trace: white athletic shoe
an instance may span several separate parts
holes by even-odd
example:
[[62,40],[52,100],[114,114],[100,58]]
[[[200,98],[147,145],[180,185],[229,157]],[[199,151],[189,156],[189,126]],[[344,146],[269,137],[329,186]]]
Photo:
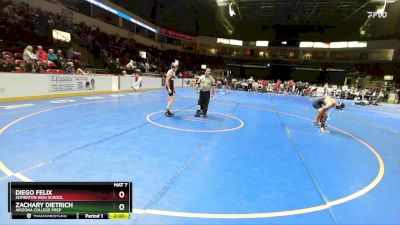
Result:
[[320,131],[324,133],[327,133],[328,131],[325,126],[321,126]]

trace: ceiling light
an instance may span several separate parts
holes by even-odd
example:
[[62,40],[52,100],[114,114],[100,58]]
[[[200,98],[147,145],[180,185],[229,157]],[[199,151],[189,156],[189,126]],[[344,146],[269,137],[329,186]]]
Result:
[[348,46],[348,42],[331,42],[330,44],[330,48],[347,48]]
[[314,43],[313,47],[316,48],[329,48],[330,47],[329,43],[319,42],[314,42]]
[[348,47],[351,48],[366,48],[367,46],[367,42],[362,42],[354,41],[350,41],[352,42],[348,42]]
[[300,42],[300,43],[299,47],[302,48],[312,48],[314,43],[312,42]]
[[228,0],[216,0],[218,6],[224,6],[228,4]]
[[268,47],[269,43],[269,41],[256,41],[256,46],[261,47]]

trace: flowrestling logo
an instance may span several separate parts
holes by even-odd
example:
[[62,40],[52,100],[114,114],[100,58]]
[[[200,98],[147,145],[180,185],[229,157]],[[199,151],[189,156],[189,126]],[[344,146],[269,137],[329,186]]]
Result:
[[367,12],[368,14],[368,18],[387,18],[387,12]]
[[382,19],[387,18],[387,12],[385,11],[387,2],[387,0],[384,0],[384,4],[382,8],[380,8],[374,12],[369,11],[367,12],[368,16],[368,18],[380,18]]

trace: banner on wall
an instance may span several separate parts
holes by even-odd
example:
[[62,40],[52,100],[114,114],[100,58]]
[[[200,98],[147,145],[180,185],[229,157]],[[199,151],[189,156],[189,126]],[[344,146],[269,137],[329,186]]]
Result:
[[93,76],[68,75],[50,75],[49,77],[48,75],[48,81],[49,91],[52,92],[77,91],[88,91],[95,90],[95,77]]
[[196,41],[197,37],[192,35],[181,32],[180,32],[165,28],[161,28],[160,33],[163,34],[173,37],[189,41]]

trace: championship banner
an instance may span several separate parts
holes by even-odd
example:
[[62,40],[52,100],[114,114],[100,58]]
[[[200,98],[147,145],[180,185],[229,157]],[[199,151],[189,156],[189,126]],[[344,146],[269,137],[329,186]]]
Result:
[[165,28],[161,28],[160,32],[163,34],[171,36],[177,38],[189,41],[196,41],[196,37],[185,33],[180,32]]
[[94,76],[72,75],[49,75],[48,78],[48,82],[49,92],[55,92],[76,91],[88,91],[95,90],[95,78]]

